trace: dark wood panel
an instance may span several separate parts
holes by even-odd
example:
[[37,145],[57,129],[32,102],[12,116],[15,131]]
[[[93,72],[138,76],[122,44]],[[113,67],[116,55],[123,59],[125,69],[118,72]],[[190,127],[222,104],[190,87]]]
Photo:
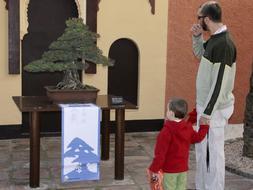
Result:
[[[30,0],[28,7],[28,20],[29,24],[28,29],[28,33],[24,37],[22,41],[22,66],[26,65],[33,60],[40,59],[43,53],[43,52],[47,50],[49,45],[60,36],[61,36],[66,26],[65,23],[66,19],[73,17],[78,17],[78,14],[76,4],[74,0]],[[31,73],[22,71],[22,96],[39,96],[47,94],[43,86],[55,85],[62,80],[63,73],[57,72],[52,73],[48,72],[42,73]],[[60,113],[42,113],[41,116],[41,121],[42,131],[44,132],[60,131]],[[29,119],[27,113],[23,113],[22,122],[25,129],[23,130],[28,130]]]
[[[86,7],[86,24],[88,25],[90,30],[94,32],[97,32],[97,16],[98,6],[99,0],[87,0]],[[92,74],[96,74],[97,71],[96,66],[95,64],[88,62],[89,63],[89,67],[85,70],[85,73]]]
[[19,74],[20,72],[20,12],[19,10],[20,4],[19,0],[8,0],[6,5],[9,9],[8,16],[8,44],[9,48],[8,59],[9,64],[8,70],[9,68],[9,74]]

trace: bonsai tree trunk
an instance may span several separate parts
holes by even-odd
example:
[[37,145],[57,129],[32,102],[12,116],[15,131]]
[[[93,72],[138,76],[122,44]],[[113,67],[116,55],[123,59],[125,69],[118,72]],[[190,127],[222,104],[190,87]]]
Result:
[[252,72],[250,80],[250,90],[246,98],[245,119],[244,117],[244,127],[243,138],[244,142],[243,151],[243,155],[248,157],[253,158],[253,61],[252,64]]
[[68,70],[64,71],[64,77],[62,81],[58,83],[56,87],[59,89],[85,89],[86,87],[80,80],[78,72],[76,69],[71,69],[73,70]]

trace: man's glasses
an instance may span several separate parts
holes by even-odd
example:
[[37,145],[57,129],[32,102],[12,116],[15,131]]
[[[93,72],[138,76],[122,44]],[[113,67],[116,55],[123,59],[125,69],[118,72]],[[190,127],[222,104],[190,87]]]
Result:
[[202,16],[204,15],[200,16],[198,14],[197,18],[199,21],[199,19],[207,17],[208,16]]

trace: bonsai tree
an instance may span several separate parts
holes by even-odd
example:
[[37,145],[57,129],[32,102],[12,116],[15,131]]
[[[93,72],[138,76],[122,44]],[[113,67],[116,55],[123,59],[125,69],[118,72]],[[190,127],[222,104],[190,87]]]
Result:
[[33,61],[24,67],[24,70],[30,72],[64,72],[63,80],[56,85],[56,89],[80,89],[95,88],[84,84],[81,82],[79,77],[78,70],[82,70],[87,69],[88,65],[87,61],[97,64],[101,64],[105,66],[109,66],[112,65],[112,60],[102,55],[102,51],[96,46],[96,40],[99,36],[99,35],[90,31],[81,18],[71,18],[66,21],[66,28],[63,34],[56,41],[52,42],[50,46],[48,51],[44,52],[41,59]]

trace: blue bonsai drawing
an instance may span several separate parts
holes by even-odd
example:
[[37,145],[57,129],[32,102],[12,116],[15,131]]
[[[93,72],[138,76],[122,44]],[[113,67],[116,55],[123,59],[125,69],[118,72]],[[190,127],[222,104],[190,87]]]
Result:
[[98,168],[99,156],[93,153],[94,149],[86,143],[86,142],[79,138],[74,138],[69,144],[67,148],[70,149],[64,153],[64,159],[69,157],[76,158],[71,163],[75,163],[77,167],[73,170],[65,175],[64,176],[65,181],[69,180],[73,181],[81,179],[91,180],[94,179],[98,179],[99,175]]

